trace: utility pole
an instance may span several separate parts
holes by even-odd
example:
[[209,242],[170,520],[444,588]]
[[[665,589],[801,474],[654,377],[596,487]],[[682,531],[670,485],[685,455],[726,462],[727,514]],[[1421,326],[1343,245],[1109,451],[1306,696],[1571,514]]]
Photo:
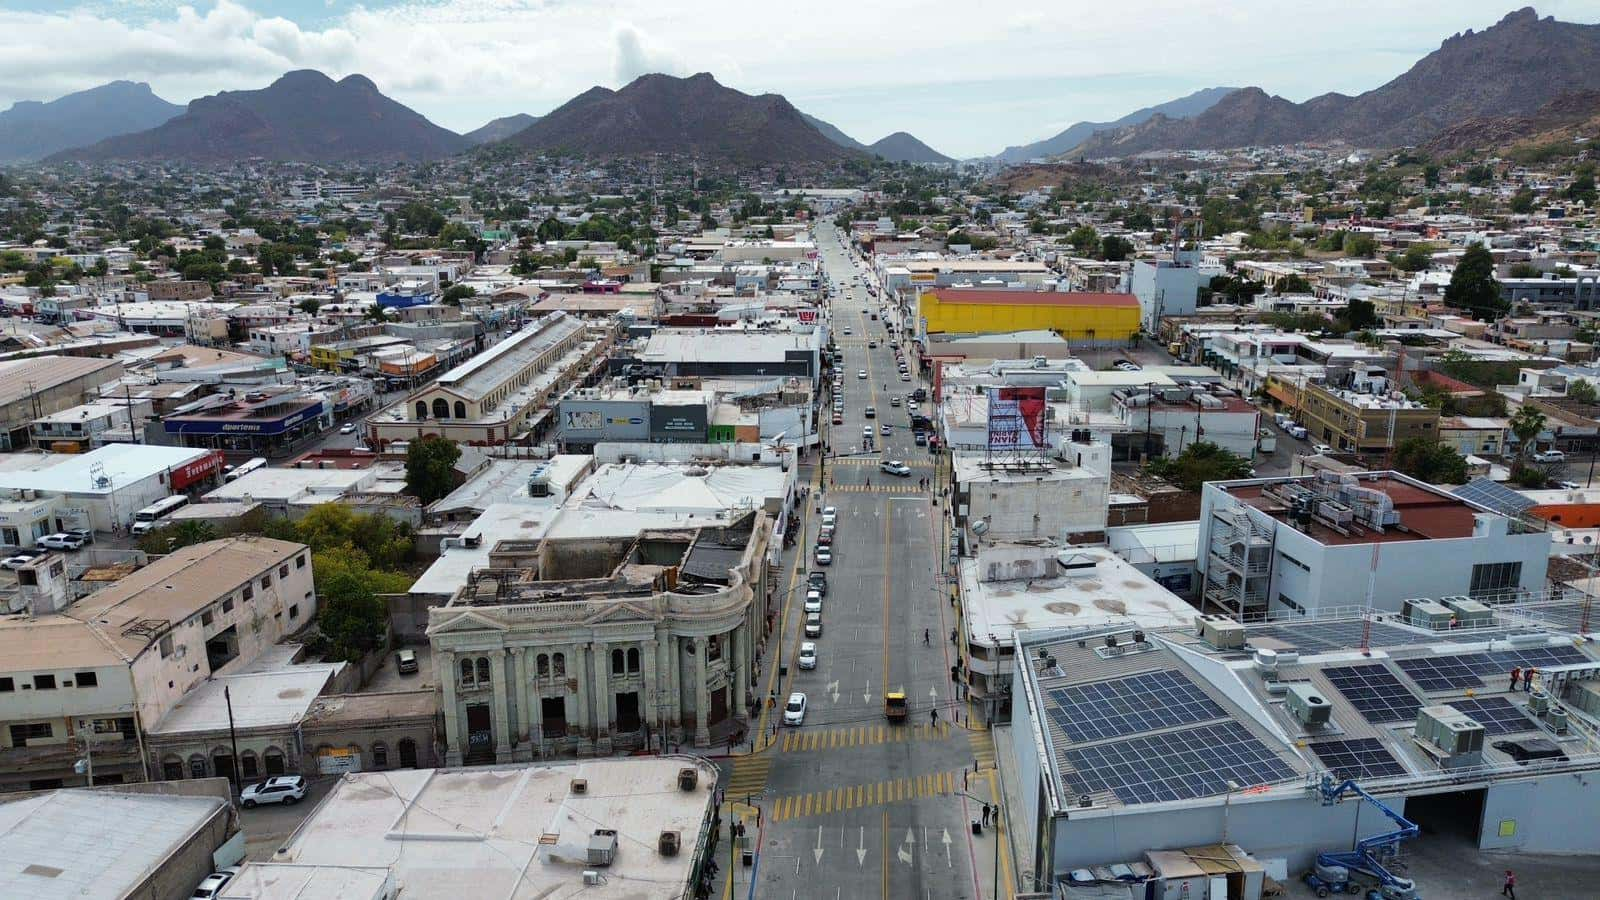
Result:
[[81,727],[76,734],[83,743],[85,751],[85,756],[75,768],[78,773],[86,775],[86,787],[94,787],[92,752],[94,730],[92,723],[87,727]]
[[130,430],[130,435],[134,443],[138,444],[142,443],[136,429],[131,404],[131,389],[129,385],[124,382],[125,398],[125,409],[127,413]]
[[230,764],[231,769],[230,778],[237,790],[239,783],[239,759],[235,723],[229,687],[224,685],[224,695],[228,716],[230,741],[232,753]]

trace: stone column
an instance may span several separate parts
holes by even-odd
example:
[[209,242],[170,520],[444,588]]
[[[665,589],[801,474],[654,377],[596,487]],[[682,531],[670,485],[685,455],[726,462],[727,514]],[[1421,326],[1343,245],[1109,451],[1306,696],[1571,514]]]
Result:
[[747,716],[746,706],[747,700],[746,690],[749,667],[748,655],[750,654],[747,625],[742,623],[730,633],[729,681],[732,686],[732,695],[730,701],[734,715],[741,718]]
[[664,726],[673,733],[675,739],[680,738],[683,721],[683,691],[681,683],[682,638],[675,635],[669,635],[666,642],[668,653],[666,669],[667,673],[665,687],[668,693],[667,721]]
[[643,693],[641,700],[644,705],[643,718],[647,725],[647,733],[651,741],[658,741],[662,731],[662,719],[660,705],[661,696],[659,692],[661,683],[658,670],[657,643],[660,631],[656,630],[657,639],[645,641],[642,648],[642,686]]
[[506,650],[500,649],[491,655],[492,675],[492,691],[491,722],[497,762],[510,762],[510,737],[511,725],[508,706],[509,655]]
[[708,722],[709,706],[709,692],[707,688],[707,669],[706,665],[707,647],[706,637],[695,638],[695,739],[696,747],[707,747],[710,743]]
[[454,653],[444,652],[435,657],[436,671],[442,690],[441,712],[444,718],[446,754],[445,765],[453,767],[461,766],[463,762],[463,749],[461,741],[460,714],[457,697],[457,661]]
[[575,644],[569,646],[566,653],[568,660],[567,678],[576,684],[576,698],[574,716],[569,721],[569,725],[575,725],[578,729],[580,741],[588,736],[588,724],[591,720],[589,700],[589,687],[591,682],[585,645]]
[[597,641],[591,644],[594,663],[593,671],[594,685],[594,721],[596,740],[596,753],[610,753],[612,748],[611,731],[611,714],[612,700],[609,688],[610,649],[608,643]]
[[529,698],[529,665],[527,647],[512,647],[512,670],[514,681],[514,690],[512,694],[516,707],[516,723],[514,759],[519,762],[531,760],[531,739],[534,735],[533,724],[535,713]]

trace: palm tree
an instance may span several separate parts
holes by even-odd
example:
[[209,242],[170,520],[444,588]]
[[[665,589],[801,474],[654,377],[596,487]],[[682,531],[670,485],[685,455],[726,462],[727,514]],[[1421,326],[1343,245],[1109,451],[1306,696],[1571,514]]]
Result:
[[1538,436],[1544,429],[1547,420],[1543,413],[1530,405],[1523,404],[1509,420],[1510,427],[1519,442],[1518,458],[1525,460]]

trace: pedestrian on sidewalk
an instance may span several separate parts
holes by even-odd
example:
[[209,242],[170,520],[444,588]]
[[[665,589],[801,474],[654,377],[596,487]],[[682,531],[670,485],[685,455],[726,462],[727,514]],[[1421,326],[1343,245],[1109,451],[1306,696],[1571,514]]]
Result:
[[930,725],[936,726],[938,722],[938,713],[936,708],[934,709],[930,709]]
[[1506,869],[1502,890],[1502,895],[1506,897],[1510,900],[1515,900],[1515,887],[1516,877],[1512,870]]
[[925,646],[930,646],[930,630],[925,628],[924,635],[924,642]]
[[985,803],[982,809],[982,822],[986,827],[990,824],[991,812],[991,808],[989,804]]

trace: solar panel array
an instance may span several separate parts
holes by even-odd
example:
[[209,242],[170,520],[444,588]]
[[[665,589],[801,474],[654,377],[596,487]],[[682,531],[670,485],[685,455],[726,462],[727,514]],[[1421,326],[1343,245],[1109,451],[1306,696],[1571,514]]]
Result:
[[1479,504],[1509,517],[1516,517],[1535,505],[1535,501],[1528,497],[1488,478],[1478,478],[1452,490],[1456,496]]
[[1397,661],[1400,668],[1426,692],[1480,688],[1486,678],[1504,678],[1509,689],[1509,673],[1514,666],[1522,669],[1585,662],[1589,659],[1575,647],[1541,647],[1481,653],[1407,659]]
[[1313,622],[1269,625],[1249,628],[1248,634],[1252,637],[1270,637],[1303,652],[1317,652],[1357,648],[1362,646],[1377,647],[1405,646],[1427,642],[1428,638],[1415,632],[1382,623],[1366,623],[1359,621]]
[[1062,775],[1068,789],[1080,795],[1109,790],[1124,804],[1150,803],[1226,794],[1229,780],[1241,788],[1295,779],[1296,772],[1238,722],[1224,722],[1066,751],[1063,755],[1073,770]]
[[1405,774],[1405,769],[1376,738],[1322,741],[1311,745],[1318,758],[1340,779],[1359,779]]
[[1407,721],[1414,719],[1422,703],[1382,664],[1361,664],[1325,669],[1323,675],[1369,722],[1380,723]]
[[1505,698],[1492,697],[1488,698],[1456,699],[1450,700],[1448,704],[1483,725],[1486,735],[1500,735],[1533,730],[1537,726],[1524,713]]
[[1176,670],[1160,670],[1104,681],[1051,690],[1049,694],[1054,703],[1048,713],[1072,742],[1079,743],[1123,736],[1226,717],[1225,711]]

